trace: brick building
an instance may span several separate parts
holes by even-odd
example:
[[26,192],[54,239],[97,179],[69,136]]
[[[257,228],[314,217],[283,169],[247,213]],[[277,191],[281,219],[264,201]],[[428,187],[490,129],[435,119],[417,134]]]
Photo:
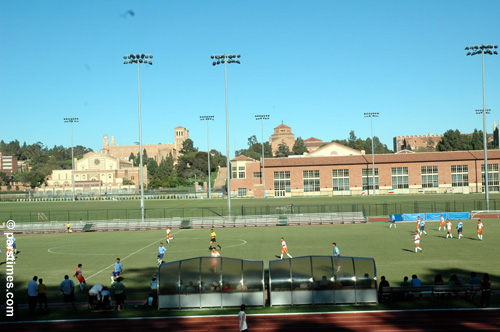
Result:
[[[372,155],[363,155],[299,156],[284,158],[265,158],[266,197],[359,195],[372,194],[374,186],[377,194],[449,193],[477,193],[483,191],[482,169],[484,169],[484,151],[458,151],[454,152],[431,152],[375,155],[375,171],[372,177]],[[236,167],[237,174],[233,173],[231,181],[232,196],[263,198],[261,162],[240,156],[232,160],[232,168]],[[500,150],[489,150],[488,154],[489,184],[490,192],[499,192],[499,176]]]
[[[182,147],[184,141],[189,138],[189,132],[186,128],[179,126],[174,129],[174,143],[143,144],[142,146],[146,151],[148,157],[154,159],[159,163],[170,155],[171,153],[175,164],[180,154],[180,150]],[[108,135],[104,135],[103,140],[103,148],[100,150],[101,154],[106,154],[120,159],[128,161],[132,152],[137,157],[139,154],[139,145],[116,145],[114,136],[111,137],[111,142],[109,142]]]
[[292,132],[290,127],[282,123],[278,126],[274,128],[274,133],[270,136],[269,143],[271,146],[273,155],[275,155],[278,150],[280,145],[284,144],[284,145],[288,146],[289,150],[291,151],[295,143],[295,136]]
[[[119,158],[100,153],[90,152],[83,156],[80,160],[75,160],[75,191],[76,195],[87,195],[92,194],[96,195],[111,194],[131,194],[139,192],[140,182],[140,168],[133,166],[131,162],[126,161]],[[46,178],[47,185],[43,185],[37,189],[37,193],[43,195],[52,195],[56,196],[71,195],[73,186],[72,177],[72,169],[66,170],[53,170],[51,175]],[[147,166],[143,167],[143,176],[144,186],[146,187],[148,183],[147,178]]]
[[13,172],[17,172],[18,170],[18,162],[17,157],[9,156],[3,155],[5,154],[0,153],[0,172],[6,173],[8,175],[6,176],[11,176]]

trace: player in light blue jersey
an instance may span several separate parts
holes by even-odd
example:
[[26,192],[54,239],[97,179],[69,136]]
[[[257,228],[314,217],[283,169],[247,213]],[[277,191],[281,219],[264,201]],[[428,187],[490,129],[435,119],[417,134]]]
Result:
[[459,220],[457,224],[458,238],[459,240],[462,236],[463,238],[462,230],[463,232],[463,224],[461,220]]
[[162,264],[164,255],[167,250],[163,243],[160,243],[159,248],[158,246],[157,259],[157,264],[160,265]]
[[115,281],[114,278],[119,276],[122,275],[123,269],[123,265],[120,261],[120,258],[118,258],[117,257],[116,262],[114,265],[114,270],[111,274],[111,285]]
[[427,232],[425,230],[425,220],[421,220],[420,223],[420,235],[422,235],[422,233],[426,234],[427,236]]

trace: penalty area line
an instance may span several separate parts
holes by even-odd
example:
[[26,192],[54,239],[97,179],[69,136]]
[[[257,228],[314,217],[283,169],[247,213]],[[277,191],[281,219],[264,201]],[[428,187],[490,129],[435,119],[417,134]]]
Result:
[[[120,259],[120,261],[126,260],[126,259],[151,246],[157,243],[161,240],[165,238],[163,237],[159,238],[161,239],[156,240],[150,244],[139,249],[123,258]],[[108,269],[114,266],[114,263],[110,265],[91,275],[90,277],[86,278],[86,280],[88,280],[99,274]],[[177,232],[175,233],[177,234],[184,230],[180,230],[181,231]]]

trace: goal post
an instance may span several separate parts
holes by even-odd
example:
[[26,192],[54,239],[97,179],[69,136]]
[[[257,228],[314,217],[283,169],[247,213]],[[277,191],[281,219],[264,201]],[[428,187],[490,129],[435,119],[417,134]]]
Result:
[[476,211],[471,211],[470,219],[491,219],[500,218],[500,210],[480,210]]

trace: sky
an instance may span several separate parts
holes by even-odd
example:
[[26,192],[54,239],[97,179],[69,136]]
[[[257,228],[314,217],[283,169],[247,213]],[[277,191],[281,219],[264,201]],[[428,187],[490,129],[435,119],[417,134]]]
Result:
[[[360,0],[328,1],[262,0],[225,2],[211,1],[114,1],[69,1],[1,0],[0,9],[0,140],[32,143],[41,142],[51,149],[55,145],[71,146],[71,128],[63,119],[67,117],[79,117],[79,122],[73,125],[74,144],[98,150],[102,147],[103,135],[114,136],[117,146],[139,142],[137,65],[123,65],[123,55],[142,53],[154,55],[153,65],[140,65],[140,89],[143,144],[174,143],[174,127],[182,126],[188,129],[195,146],[206,152],[208,140],[211,148],[226,154],[226,126],[224,65],[213,66],[210,56],[217,54],[241,54],[241,64],[228,64],[227,69],[229,144],[230,157],[234,157],[234,151],[247,148],[248,138],[254,135],[261,141],[263,124],[264,141],[268,141],[275,127],[283,123],[291,127],[295,137],[320,139],[326,142],[336,139],[347,139],[351,130],[363,140],[371,136],[371,124],[364,112],[379,112],[379,117],[373,119],[373,134],[392,150],[394,136],[440,134],[450,129],[468,133],[483,127],[482,117],[474,112],[483,107],[481,55],[466,56],[465,46],[500,43],[500,1],[420,0],[416,1]],[[500,56],[485,55],[485,85],[486,107],[492,111],[487,117],[487,133],[500,119]],[[207,122],[199,120],[202,115],[213,115],[207,140]],[[262,113],[271,118],[262,122],[254,118]]]

